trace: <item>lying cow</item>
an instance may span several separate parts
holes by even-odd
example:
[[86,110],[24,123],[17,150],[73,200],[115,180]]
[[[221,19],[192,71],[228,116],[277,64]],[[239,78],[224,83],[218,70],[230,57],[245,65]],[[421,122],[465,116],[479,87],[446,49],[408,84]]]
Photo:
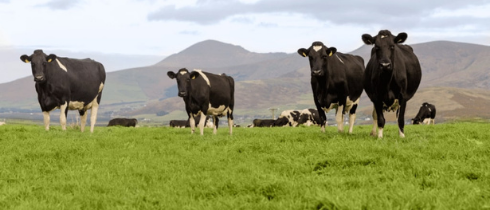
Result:
[[[190,125],[190,119],[186,120],[171,120],[169,123],[170,128],[171,127],[184,128],[192,127]],[[206,116],[205,123],[205,127],[212,128],[214,127],[214,123],[210,121],[210,117],[208,116]],[[195,118],[195,126],[197,127],[201,117],[200,115],[196,117]]]
[[138,123],[137,119],[133,118],[114,118],[109,121],[108,126],[115,126],[132,127],[136,127],[137,121]]
[[281,127],[284,126],[289,126],[294,127],[298,126],[299,123],[298,122],[300,115],[300,111],[292,110],[286,110],[282,112],[278,118],[275,123],[275,126]]
[[255,119],[254,118],[253,123],[251,127],[274,127],[275,120],[271,119]]
[[423,103],[419,110],[419,111],[415,118],[412,119],[412,124],[416,125],[417,124],[426,124],[428,125],[432,123],[433,124],[435,124],[435,120],[434,119],[436,115],[436,109],[434,105],[426,102],[424,103]]
[[305,109],[303,110],[302,110],[298,120],[298,124],[301,124],[306,126],[315,125],[321,125],[321,120],[318,111],[315,109]]

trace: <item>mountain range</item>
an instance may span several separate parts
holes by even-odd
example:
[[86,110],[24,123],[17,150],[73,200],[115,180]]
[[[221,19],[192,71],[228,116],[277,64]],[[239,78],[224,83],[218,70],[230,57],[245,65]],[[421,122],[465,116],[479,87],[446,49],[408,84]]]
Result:
[[[176,118],[185,119],[183,99],[177,97],[176,82],[167,77],[167,71],[176,71],[184,67],[190,70],[199,69],[213,73],[225,73],[235,78],[236,83],[235,92],[235,114],[241,122],[251,121],[253,117],[270,117],[270,108],[276,108],[280,111],[288,109],[301,109],[314,107],[310,85],[309,61],[295,53],[257,53],[248,51],[242,47],[213,40],[207,40],[195,44],[158,62],[143,67],[131,68],[107,73],[107,79],[103,94],[101,107],[102,119],[109,119],[116,116],[133,117],[161,122]],[[490,46],[445,41],[411,44],[422,65],[422,81],[418,92],[408,104],[406,119],[413,117],[422,103],[427,101],[436,105],[440,121],[457,118],[477,117],[490,118],[490,114],[483,109],[490,106]],[[29,76],[12,82],[0,84],[0,108],[7,109],[14,108],[32,110],[32,112],[39,112],[32,78]],[[359,110],[359,116],[369,117],[373,107],[365,94],[362,95]],[[349,53],[362,56],[367,64],[372,46],[363,46]]]

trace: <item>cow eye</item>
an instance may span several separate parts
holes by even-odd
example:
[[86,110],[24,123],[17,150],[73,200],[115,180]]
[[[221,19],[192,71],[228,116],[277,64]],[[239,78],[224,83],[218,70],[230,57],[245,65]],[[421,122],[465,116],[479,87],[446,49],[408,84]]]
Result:
[[377,46],[375,46],[375,50],[379,50],[379,47]]
[[322,55],[321,58],[323,59],[327,59],[328,56],[326,55]]
[[392,51],[394,49],[394,45],[391,45],[390,48]]
[[43,62],[43,66],[46,66],[46,63],[48,62]]

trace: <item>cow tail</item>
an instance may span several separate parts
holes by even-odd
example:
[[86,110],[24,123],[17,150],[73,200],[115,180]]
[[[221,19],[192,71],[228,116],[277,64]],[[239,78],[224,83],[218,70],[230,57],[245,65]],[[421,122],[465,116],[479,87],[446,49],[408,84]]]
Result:
[[228,76],[227,75],[230,87],[230,98],[231,96],[230,104],[229,106],[231,111],[227,114],[227,117],[232,120],[233,120],[234,101],[235,84],[234,79],[232,77]]

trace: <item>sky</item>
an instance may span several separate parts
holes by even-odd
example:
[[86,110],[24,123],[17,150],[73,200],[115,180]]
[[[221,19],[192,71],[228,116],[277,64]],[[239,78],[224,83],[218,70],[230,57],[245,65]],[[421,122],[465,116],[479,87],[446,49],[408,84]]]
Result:
[[430,0],[377,0],[373,1],[357,0],[332,1],[328,0],[36,0],[0,0],[0,48],[20,48],[85,52],[114,53],[132,55],[155,55],[166,56],[177,53],[198,42],[210,39],[241,46],[250,51],[259,53],[278,52],[294,53],[299,48],[307,48],[315,41],[321,41],[326,45],[335,47],[341,52],[350,52],[363,45],[361,35],[367,33],[375,36],[379,30],[388,29],[394,34],[405,32],[409,35],[406,44],[412,44],[440,40],[490,45],[490,0]]

